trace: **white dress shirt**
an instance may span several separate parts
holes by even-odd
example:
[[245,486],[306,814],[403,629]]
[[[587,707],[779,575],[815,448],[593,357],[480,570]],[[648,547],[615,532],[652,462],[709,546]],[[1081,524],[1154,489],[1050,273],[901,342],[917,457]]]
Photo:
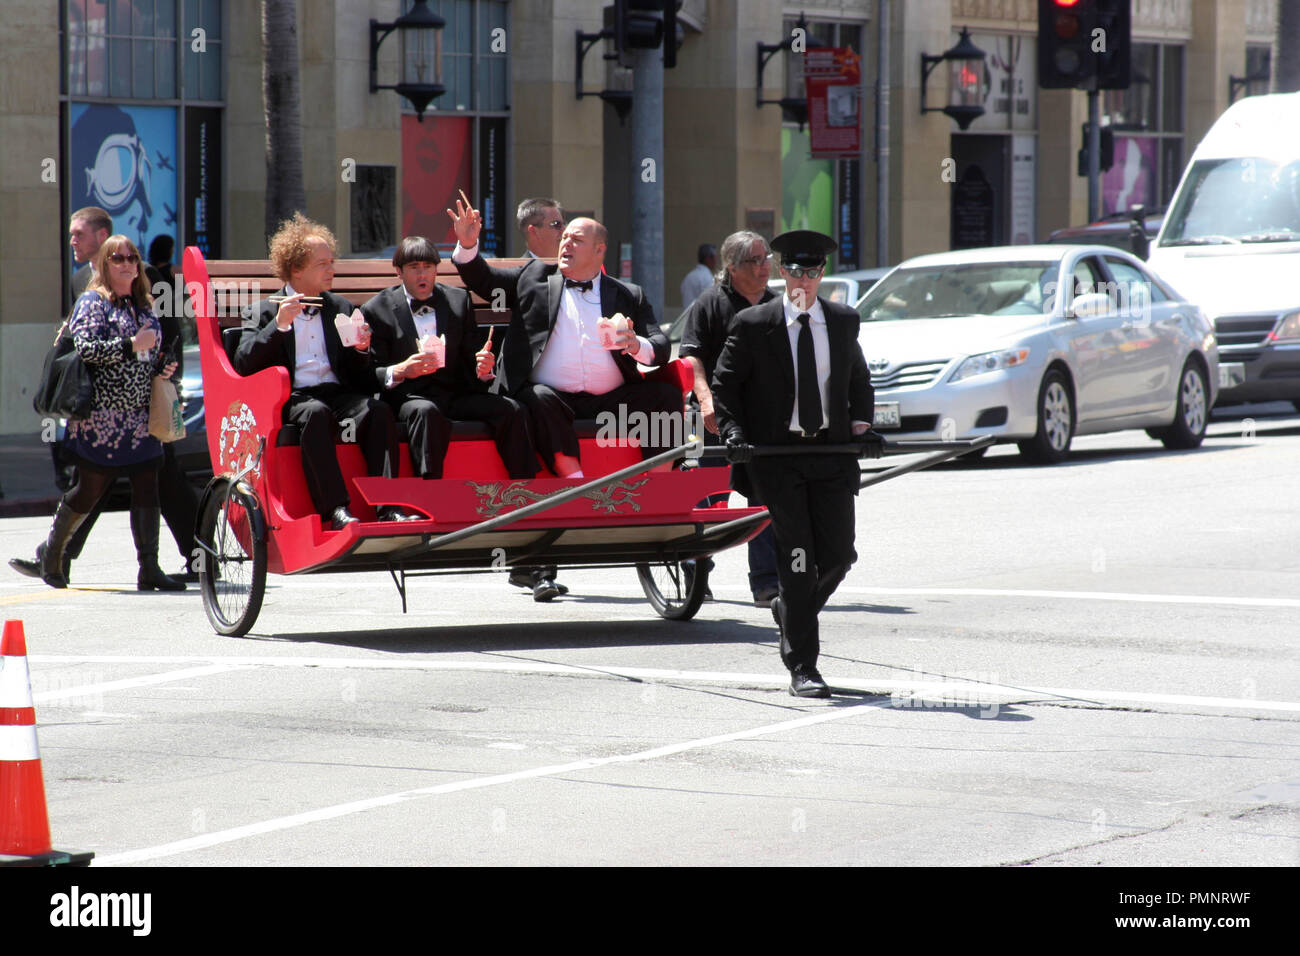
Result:
[[[611,352],[600,345],[597,322],[601,318],[600,287],[602,273],[592,278],[593,286],[588,292],[564,285],[554,328],[529,380],[546,385],[558,391],[575,393],[604,394],[626,384],[622,374]],[[648,365],[654,362],[654,348],[647,339],[637,335],[637,348],[631,355],[637,362]],[[464,263],[472,260],[477,253],[477,245],[466,249],[458,243],[452,257],[453,262]]]
[[[302,312],[292,320],[295,339],[295,366],[293,378],[295,387],[309,387],[328,383],[339,384],[339,380],[334,373],[329,361],[320,307],[304,307]],[[297,293],[286,283],[286,295],[291,296]]]
[[[413,304],[415,300],[408,290],[403,285],[403,290],[408,308],[412,315],[416,331],[417,345],[427,335],[435,336],[439,335],[436,313],[432,305],[427,306],[427,311],[417,315]],[[394,372],[396,365],[386,367],[385,389],[392,389],[396,384]]]
[[830,370],[830,347],[825,317],[819,301],[814,299],[810,308],[802,310],[795,307],[787,294],[783,298],[783,308],[795,374],[795,400],[790,425],[792,431],[802,431],[799,415],[799,374],[798,339],[802,328],[797,317],[805,312],[810,316],[809,324],[812,334],[817,370],[817,382],[822,411],[822,428],[828,427],[830,421],[828,409],[828,385]]

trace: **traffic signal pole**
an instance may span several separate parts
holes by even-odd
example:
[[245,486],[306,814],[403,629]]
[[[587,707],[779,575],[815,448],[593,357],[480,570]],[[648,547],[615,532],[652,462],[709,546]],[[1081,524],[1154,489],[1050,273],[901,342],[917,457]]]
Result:
[[1099,92],[1096,88],[1096,81],[1094,77],[1091,89],[1087,90],[1089,119],[1087,151],[1088,193],[1088,222],[1095,222],[1101,217],[1100,188],[1100,163],[1101,155],[1100,132],[1100,115]]
[[662,48],[634,50],[634,90],[632,111],[634,174],[632,222],[633,281],[642,287],[648,301],[659,306],[661,314],[667,303],[664,297],[664,171],[663,100],[664,66]]

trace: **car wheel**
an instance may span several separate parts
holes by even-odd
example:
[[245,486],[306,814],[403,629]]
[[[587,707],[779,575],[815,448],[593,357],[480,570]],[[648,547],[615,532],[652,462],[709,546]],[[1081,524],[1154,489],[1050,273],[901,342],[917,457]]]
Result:
[[1040,387],[1037,406],[1037,432],[1032,440],[1018,443],[1021,455],[1032,463],[1053,464],[1063,461],[1068,455],[1073,436],[1075,421],[1071,392],[1065,376],[1057,369],[1047,371]]
[[1198,447],[1204,438],[1208,423],[1208,392],[1205,381],[1205,375],[1200,366],[1195,360],[1189,359],[1183,368],[1179,382],[1177,407],[1174,419],[1168,428],[1161,430],[1159,438],[1167,449],[1190,449]]

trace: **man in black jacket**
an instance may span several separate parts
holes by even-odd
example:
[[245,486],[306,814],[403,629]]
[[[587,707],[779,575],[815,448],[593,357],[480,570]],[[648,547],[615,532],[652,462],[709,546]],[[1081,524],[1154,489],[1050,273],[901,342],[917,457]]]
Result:
[[[668,361],[670,345],[655,321],[653,310],[639,287],[616,280],[600,271],[606,247],[605,227],[592,219],[574,219],[563,231],[557,264],[534,260],[521,267],[503,270],[490,267],[478,254],[479,212],[458,201],[456,211],[448,210],[459,242],[452,257],[467,287],[491,303],[502,298],[512,314],[500,358],[500,392],[523,403],[533,416],[535,441],[543,460],[558,476],[583,478],[574,419],[623,412],[628,422],[641,415],[651,422],[667,421],[664,416],[683,415],[682,395],[675,385],[645,381],[636,365],[657,366]],[[632,328],[617,333],[608,349],[599,344],[597,321],[620,313],[631,319]],[[669,428],[650,428],[652,439],[640,448],[647,459],[668,447],[662,440]]]
[[[490,348],[478,346],[481,338],[467,291],[436,283],[439,252],[427,238],[416,236],[404,238],[392,258],[400,283],[375,295],[361,307],[371,329],[378,390],[407,425],[413,469],[419,477],[440,479],[454,420],[487,422],[502,460],[511,478],[533,478],[538,468],[524,410],[512,399],[489,393],[487,384],[493,375],[494,356]],[[444,356],[441,360],[420,348],[429,336],[445,338]]]
[[854,547],[854,497],[858,492],[859,470],[855,456],[817,452],[818,445],[845,444],[868,431],[874,408],[869,372],[858,341],[859,317],[856,311],[816,296],[827,255],[837,246],[829,237],[801,229],[773,239],[787,294],[737,313],[713,375],[712,392],[719,431],[733,451],[733,460],[744,460],[747,445],[803,446],[799,454],[754,457],[747,469],[769,511],[778,554],[779,595],[771,605],[779,629],[781,657],[792,676],[790,692],[799,697],[828,697],[831,693],[815,666],[819,652],[818,615],[857,557]]
[[[283,223],[270,242],[270,257],[278,276],[286,282],[274,301],[268,298],[244,310],[242,335],[234,361],[235,370],[245,376],[276,365],[288,369],[292,391],[283,411],[283,422],[299,426],[304,474],[314,506],[331,529],[337,531],[358,520],[348,509],[350,501],[335,452],[335,423],[344,425],[344,439],[354,430],[370,476],[397,476],[399,447],[395,418],[389,405],[372,397],[375,387],[369,328],[363,325],[356,345],[345,348],[334,323],[337,315],[350,315],[353,309],[348,299],[328,291],[333,279],[335,240],[329,229],[298,214]],[[380,507],[379,520],[403,520],[398,508]],[[315,299],[320,305],[304,304],[303,298]]]

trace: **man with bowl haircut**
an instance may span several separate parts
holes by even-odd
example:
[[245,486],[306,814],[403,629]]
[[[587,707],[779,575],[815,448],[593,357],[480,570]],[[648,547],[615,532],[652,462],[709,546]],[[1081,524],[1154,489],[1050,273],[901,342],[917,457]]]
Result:
[[[402,239],[391,260],[400,282],[369,299],[361,309],[370,326],[379,392],[407,425],[413,470],[418,477],[440,479],[455,420],[487,422],[502,460],[511,478],[534,478],[539,467],[529,432],[526,412],[513,399],[489,393],[489,382],[493,376],[494,354],[482,340],[467,291],[436,282],[440,253],[426,237],[413,236]],[[421,350],[421,343],[438,336],[445,337],[445,355],[441,358]]]
[[[349,300],[331,292],[336,241],[328,228],[297,213],[282,224],[270,242],[270,258],[276,273],[286,284],[276,295],[244,309],[242,335],[234,361],[235,370],[245,376],[277,365],[290,371],[291,394],[283,409],[283,422],[300,427],[303,470],[313,505],[332,531],[359,520],[349,510],[350,500],[337,458],[335,443],[336,424],[352,422],[370,476],[397,476],[399,447],[396,422],[390,405],[373,397],[375,389],[369,327],[363,326],[355,346],[343,346],[334,318],[351,315],[353,307]],[[380,507],[379,520],[403,520],[400,508]]]
[[790,694],[801,697],[829,697],[831,692],[817,669],[819,638],[817,616],[857,558],[854,548],[854,500],[860,480],[857,459],[847,454],[817,453],[818,446],[849,443],[868,431],[875,406],[870,376],[857,339],[860,321],[857,311],[816,296],[828,254],[837,247],[832,239],[815,231],[797,230],[777,236],[771,243],[787,286],[784,296],[742,310],[735,316],[715,368],[712,389],[718,429],[732,451],[732,460],[745,461],[747,445],[801,446],[799,454],[754,456],[747,471],[769,511],[776,544],[779,595],[770,606],[779,631],[781,659],[791,673]]

